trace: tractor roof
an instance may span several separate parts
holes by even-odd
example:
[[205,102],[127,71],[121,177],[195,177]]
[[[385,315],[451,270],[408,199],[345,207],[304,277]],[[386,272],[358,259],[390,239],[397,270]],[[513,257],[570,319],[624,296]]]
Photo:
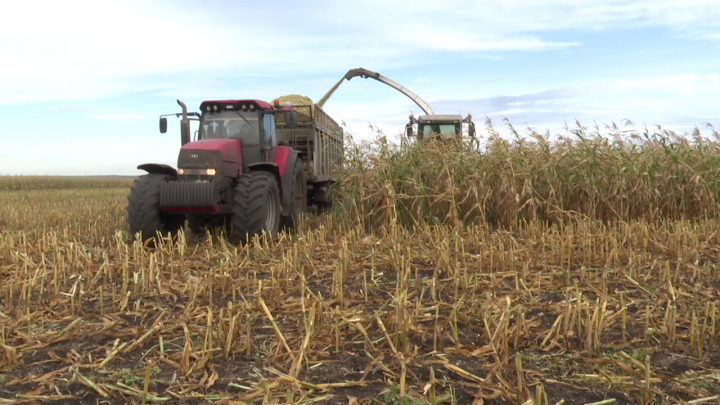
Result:
[[430,120],[435,121],[447,121],[458,120],[462,121],[462,116],[455,114],[437,114],[433,115],[422,115],[418,117],[418,121],[422,122]]
[[250,103],[254,103],[258,108],[263,109],[273,109],[273,106],[269,103],[265,101],[254,99],[241,99],[237,100],[211,100],[203,101],[200,106],[200,109],[203,110],[207,104],[211,104],[209,105],[216,104],[229,104]]

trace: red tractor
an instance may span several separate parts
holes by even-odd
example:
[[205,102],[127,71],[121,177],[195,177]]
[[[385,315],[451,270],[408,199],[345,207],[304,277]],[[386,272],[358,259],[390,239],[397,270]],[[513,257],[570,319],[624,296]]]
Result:
[[[188,113],[185,104],[178,100],[183,113],[167,114],[160,117],[160,133],[167,133],[167,115],[181,117],[181,148],[176,169],[168,165],[153,163],[142,164],[137,168],[148,172],[136,179],[129,196],[127,209],[129,228],[132,237],[139,232],[143,241],[156,237],[159,231],[164,237],[169,233],[173,235],[188,222],[191,231],[200,232],[207,226],[222,222],[232,230],[232,235],[246,241],[263,232],[274,238],[282,227],[294,228],[298,216],[306,212],[308,200],[308,188],[302,153],[292,147],[278,144],[276,117],[279,113],[285,129],[297,128],[298,116],[291,106],[283,108],[277,102],[272,105],[264,100],[231,100],[205,101],[200,104],[200,113]],[[190,141],[190,119],[200,121],[196,141]]]

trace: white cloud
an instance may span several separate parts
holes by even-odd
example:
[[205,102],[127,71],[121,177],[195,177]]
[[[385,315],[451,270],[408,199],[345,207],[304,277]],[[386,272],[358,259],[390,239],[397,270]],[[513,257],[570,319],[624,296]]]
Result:
[[547,46],[564,46],[568,44],[539,40],[533,36],[541,32],[574,29],[585,31],[590,30],[635,28],[641,26],[662,26],[674,29],[691,29],[699,33],[716,33],[720,27],[720,9],[716,1],[630,0],[525,0],[484,2],[470,2],[457,0],[433,1],[400,1],[369,0],[353,4],[338,3],[322,6],[330,14],[337,15],[337,26],[365,31],[367,37],[384,37],[388,40],[427,49],[439,46],[466,50],[493,49],[494,43],[506,41],[507,49],[518,49],[518,43],[524,49],[529,49],[533,45],[543,48]]
[[506,116],[509,115],[516,115],[521,113],[532,112],[543,112],[542,110],[526,109],[511,109],[507,110],[504,110],[497,113],[497,114]]
[[197,9],[181,10],[173,4],[169,7],[134,0],[122,2],[95,2],[87,0],[73,0],[61,3],[52,2],[32,3],[14,2],[5,8],[6,14],[17,16],[0,25],[0,40],[3,44],[2,59],[12,63],[4,63],[0,69],[0,101],[5,103],[55,99],[72,99],[95,98],[133,92],[160,90],[173,83],[163,76],[170,74],[196,72],[207,77],[217,77],[218,73],[241,66],[256,66],[254,70],[263,70],[263,64],[279,64],[300,55],[283,50],[299,49],[306,38],[273,36],[257,42],[252,35],[238,35],[238,31],[265,31],[262,23],[255,20],[233,21],[231,25],[214,23],[212,15]]
[[605,1],[529,0],[487,2],[435,1],[393,2],[373,0],[356,3],[322,1],[297,9],[279,9],[276,4],[255,8],[249,14],[245,3],[228,3],[219,8],[183,7],[175,2],[154,3],[131,0],[120,2],[94,2],[87,0],[70,0],[65,2],[12,2],[3,9],[10,17],[0,28],[0,40],[3,44],[2,59],[10,62],[0,66],[0,103],[27,102],[39,100],[96,98],[133,92],[163,91],[190,86],[203,90],[203,84],[194,85],[177,75],[194,72],[196,78],[211,82],[218,77],[237,77],[241,75],[283,77],[333,73],[357,65],[369,66],[380,71],[404,66],[422,65],[425,59],[437,63],[438,57],[426,51],[463,52],[522,51],[556,49],[580,45],[576,40],[555,41],[542,38],[541,33],[572,29],[586,30],[648,26],[666,26],[698,38],[716,38],[720,30],[720,7],[712,1],[685,1],[681,3],[665,0]]
[[115,121],[124,121],[124,122],[141,120],[142,121],[149,121],[158,119],[155,115],[141,114],[101,114],[99,115],[91,115],[90,118]]
[[457,27],[451,25],[437,29],[425,29],[418,24],[409,27],[405,26],[393,30],[396,38],[405,43],[411,43],[421,49],[440,51],[464,51],[468,52],[483,51],[535,51],[566,48],[580,45],[580,42],[555,42],[545,41],[525,35],[520,35],[509,38],[502,35],[481,34],[486,31],[475,32],[468,24]]

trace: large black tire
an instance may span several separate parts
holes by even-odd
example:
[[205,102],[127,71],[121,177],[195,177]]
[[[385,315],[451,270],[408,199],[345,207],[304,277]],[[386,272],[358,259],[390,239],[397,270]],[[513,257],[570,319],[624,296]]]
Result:
[[240,177],[234,193],[232,227],[234,236],[245,242],[252,240],[254,236],[266,233],[272,240],[276,237],[279,231],[282,210],[278,183],[274,175],[268,172],[259,171],[245,173]]
[[130,238],[134,240],[136,233],[140,232],[142,241],[154,246],[158,230],[164,237],[168,232],[174,237],[185,224],[185,216],[181,214],[167,214],[162,212],[159,205],[160,190],[163,183],[172,178],[163,174],[146,174],[135,180],[128,197],[127,216]]
[[293,182],[290,196],[284,196],[290,200],[290,209],[288,213],[284,213],[281,224],[284,229],[295,229],[298,223],[299,217],[307,212],[307,189],[306,174],[304,168],[302,159],[299,156],[295,161],[291,178]]

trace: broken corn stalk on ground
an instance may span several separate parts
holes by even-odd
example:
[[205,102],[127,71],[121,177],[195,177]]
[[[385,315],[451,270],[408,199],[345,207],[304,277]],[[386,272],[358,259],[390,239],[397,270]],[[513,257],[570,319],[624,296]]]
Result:
[[[718,181],[716,141],[698,139],[686,143],[667,134],[651,134],[634,149],[626,139],[602,141],[588,134],[554,142],[500,139],[489,133],[481,153],[469,145],[447,148],[425,144],[391,147],[381,138],[363,148],[348,140],[348,162],[333,213],[305,218],[297,231],[245,246],[226,244],[221,234],[182,234],[153,250],[126,241],[124,208],[131,178],[113,188],[101,188],[102,180],[32,179],[0,177],[0,279],[0,396],[8,403],[85,400],[112,403],[348,403],[424,403],[623,404],[714,403],[720,394],[720,333]],[[378,158],[370,162],[364,153],[374,153]]]

